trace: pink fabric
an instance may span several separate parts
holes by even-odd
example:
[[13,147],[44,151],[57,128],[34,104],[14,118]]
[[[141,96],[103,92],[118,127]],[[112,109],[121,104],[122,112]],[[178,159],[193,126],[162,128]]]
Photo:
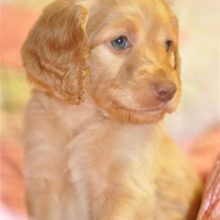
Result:
[[220,220],[220,154],[218,159],[212,172],[209,178],[208,179],[205,191],[203,197],[203,199],[199,214],[197,220]]
[[185,147],[190,158],[192,163],[198,172],[204,182],[206,182],[207,178],[209,175],[217,158],[217,156],[220,152],[220,126],[218,125],[208,130],[204,133],[200,135],[196,138],[192,140],[187,143],[185,143]]
[[10,211],[13,216],[16,212],[18,215],[25,216],[27,212],[25,202],[25,187],[23,175],[23,151],[21,146],[15,145],[9,142],[4,142],[0,141],[0,202],[1,206],[7,208],[8,212]]
[[0,65],[8,65],[15,68],[23,66],[22,65],[22,64],[20,56],[20,52],[21,46],[26,37],[27,34],[33,24],[37,18],[39,13],[37,12],[21,8],[19,10],[16,6],[8,5],[2,5],[0,8],[1,23],[0,30],[1,53]]

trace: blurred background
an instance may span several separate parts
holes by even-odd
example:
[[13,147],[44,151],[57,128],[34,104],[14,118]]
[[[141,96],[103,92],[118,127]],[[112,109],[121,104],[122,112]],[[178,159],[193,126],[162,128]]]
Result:
[[[219,0],[174,0],[173,7],[180,20],[180,40],[182,64],[182,68],[181,75],[183,83],[183,92],[181,104],[175,113],[166,117],[166,125],[169,132],[179,145],[188,155],[192,163],[196,168],[201,176],[204,180],[208,174],[220,149],[220,18],[219,14],[220,10]],[[22,173],[23,147],[22,140],[22,119],[25,105],[30,97],[30,88],[25,79],[25,75],[20,57],[20,48],[30,28],[39,15],[42,9],[49,1],[47,0],[0,0],[0,78],[1,82],[0,89],[0,170],[1,177],[0,181],[0,192],[1,200],[0,211],[2,219],[26,219],[26,208],[24,200],[24,183]]]

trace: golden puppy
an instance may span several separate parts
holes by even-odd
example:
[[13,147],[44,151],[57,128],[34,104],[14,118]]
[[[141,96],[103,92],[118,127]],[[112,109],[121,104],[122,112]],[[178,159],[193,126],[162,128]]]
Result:
[[164,0],[59,0],[48,6],[31,31],[22,49],[24,63],[29,79],[34,86],[33,95],[26,112],[26,163],[27,197],[30,216],[37,220],[190,220],[194,220],[199,200],[200,183],[188,163],[173,143],[166,135],[160,122],[165,113],[175,111],[181,92],[178,51],[178,21]]

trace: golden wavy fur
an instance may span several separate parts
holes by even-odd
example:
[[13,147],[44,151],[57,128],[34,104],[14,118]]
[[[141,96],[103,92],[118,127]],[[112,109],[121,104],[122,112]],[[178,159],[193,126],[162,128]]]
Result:
[[178,21],[166,2],[161,0],[58,0],[47,7],[32,29],[23,46],[22,52],[24,64],[29,79],[34,87],[32,99],[28,105],[25,118],[26,124],[25,132],[26,152],[25,169],[27,184],[27,199],[30,216],[38,220],[190,220],[194,220],[198,208],[200,185],[198,178],[184,157],[164,132],[160,121],[166,113],[174,112],[181,94],[181,87],[178,48]]

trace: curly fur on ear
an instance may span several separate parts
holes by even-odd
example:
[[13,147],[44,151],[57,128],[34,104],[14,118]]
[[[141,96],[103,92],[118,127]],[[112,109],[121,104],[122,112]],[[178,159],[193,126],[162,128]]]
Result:
[[180,73],[180,62],[181,64],[180,59],[179,53],[178,46],[177,47],[174,51],[175,59],[175,67],[174,67],[177,72]]
[[89,44],[86,32],[86,26],[88,15],[88,9],[84,6],[77,4],[72,0],[58,0],[47,7],[32,29],[22,47],[22,53],[24,65],[28,75],[28,79],[33,83],[35,87],[63,100],[70,103],[78,104],[83,100],[84,94],[89,78],[89,66],[88,62],[89,52]]
[[[174,5],[176,1],[174,0],[165,0],[165,4],[168,6],[168,10],[170,10],[171,17],[171,21],[173,25],[174,29],[175,27],[175,31],[177,38],[177,40],[178,41],[179,35],[179,23],[177,18],[175,14],[176,13],[173,13],[172,7],[170,7]],[[178,42],[177,43],[176,46],[176,48],[174,50],[174,68],[179,74],[180,70],[180,67],[181,63],[179,53],[179,46]]]
[[[181,61],[180,63],[179,48],[179,44],[178,42],[175,49],[174,49],[175,65],[174,67],[177,72],[179,73],[180,71],[180,67]],[[177,18],[176,18],[174,15],[172,19],[173,23],[173,24],[176,30],[177,39],[178,41],[179,35],[179,26]]]

